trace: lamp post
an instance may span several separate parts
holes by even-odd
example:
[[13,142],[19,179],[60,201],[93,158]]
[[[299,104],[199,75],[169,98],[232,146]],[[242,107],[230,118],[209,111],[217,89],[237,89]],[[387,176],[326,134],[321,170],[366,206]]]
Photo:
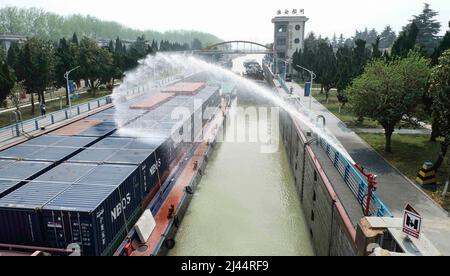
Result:
[[311,92],[309,97],[310,99],[309,108],[311,111],[312,107],[312,94],[313,84],[314,78],[315,80],[317,76],[313,71],[299,65],[294,65],[297,67],[308,72],[309,74],[310,72],[311,78]]
[[70,117],[72,117],[72,107],[70,91],[69,82],[69,77],[70,73],[80,68],[80,66],[78,66],[70,70],[65,73],[64,77],[66,80],[68,95],[69,105],[69,109]]
[[288,64],[292,63],[291,62],[290,60],[286,60],[279,58],[277,59],[280,60],[283,62],[284,62],[285,66],[284,73],[284,79],[283,79],[284,81],[287,73],[287,68]]

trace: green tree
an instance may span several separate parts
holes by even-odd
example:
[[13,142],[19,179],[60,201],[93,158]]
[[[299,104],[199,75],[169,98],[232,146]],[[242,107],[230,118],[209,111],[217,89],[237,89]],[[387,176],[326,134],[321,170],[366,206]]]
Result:
[[415,48],[417,38],[419,31],[419,30],[415,22],[412,22],[412,23],[405,27],[404,28],[397,39],[394,43],[392,49],[392,56],[402,57],[406,57],[409,53],[409,52]]
[[88,83],[93,96],[94,97],[96,96],[96,92],[99,86],[107,80],[110,76],[111,72],[110,68],[113,62],[112,54],[107,50],[99,47],[96,42],[86,37],[81,40],[80,45],[80,63],[82,75],[84,79],[88,80]]
[[[70,70],[80,65],[79,60],[80,55],[78,45],[72,42],[69,43],[65,38],[62,38],[55,52],[56,59],[55,70],[55,85],[58,87],[64,87],[66,91],[66,105],[69,105],[69,92],[67,89],[67,81],[64,77],[65,73]],[[73,71],[70,76],[72,79],[77,80],[79,79],[79,71]]]
[[2,60],[2,61],[7,59],[7,52],[6,50],[2,44],[0,44],[0,60]]
[[111,39],[107,47],[107,49],[110,53],[114,53],[115,51],[114,47],[114,43]]
[[114,52],[117,53],[123,54],[126,53],[126,49],[125,48],[122,44],[122,42],[119,37],[117,37],[115,43],[114,48]]
[[343,108],[348,101],[344,94],[344,90],[349,86],[353,78],[354,71],[353,66],[353,53],[351,48],[347,46],[339,48],[336,54],[337,70],[338,68],[337,79],[337,95],[338,99],[341,104],[340,109]]
[[16,67],[18,66],[19,60],[20,49],[18,43],[12,43],[7,53],[7,62],[10,67],[15,70]]
[[348,100],[344,92],[346,88],[350,85],[353,79],[358,76],[362,73],[365,65],[370,58],[370,50],[366,48],[366,42],[358,38],[354,43],[356,47],[352,48],[346,46],[339,48],[336,54],[337,74],[336,84],[337,88],[337,96],[338,100],[341,104],[339,111],[345,106]]
[[78,46],[79,44],[79,40],[77,34],[75,33],[77,32],[73,33],[72,39],[72,43]]
[[377,59],[382,57],[382,52],[380,50],[380,43],[381,39],[382,38],[378,37],[375,42],[375,43],[372,44],[372,57],[373,59]]
[[367,62],[370,58],[370,52],[366,47],[366,41],[359,39],[355,41],[355,47],[353,50],[352,60],[353,66],[353,76],[355,77],[361,74],[362,73]]
[[21,65],[23,68],[23,76],[24,84],[27,90],[27,93],[31,95],[31,114],[34,115],[34,93],[37,94],[41,103],[45,103],[45,97],[44,92],[52,83],[54,75],[54,52],[52,42],[42,40],[37,38],[31,38],[26,41],[23,51],[24,51],[22,56]]
[[109,77],[111,78],[111,88],[113,88],[116,79],[121,79],[123,76],[124,71],[123,70],[123,60],[124,50],[122,46],[121,42],[119,38],[117,38],[115,44],[117,46],[114,46],[114,42],[111,40],[107,49],[111,54],[113,58],[113,61],[111,66],[110,67]]
[[338,46],[339,48],[344,46],[345,42],[345,39],[343,34],[340,34],[338,42]]
[[114,39],[118,36],[127,40],[131,40],[143,34],[147,37],[152,38],[158,41],[163,40],[167,40],[180,43],[191,43],[194,38],[198,38],[204,45],[210,45],[223,41],[212,34],[202,32],[177,30],[178,31],[168,31],[163,33],[150,30],[137,30],[122,25],[116,22],[104,21],[98,19],[92,16],[73,15],[63,16],[33,8],[26,9],[13,7],[0,8],[0,33],[9,34],[20,34],[31,37],[36,36],[43,39],[50,39],[57,42],[61,37],[70,38],[75,31],[80,38],[86,36],[91,38],[100,37],[108,39]]
[[357,40],[362,40],[366,42],[366,45],[370,46],[371,44],[375,43],[376,40],[378,36],[378,32],[374,29],[373,29],[369,31],[368,28],[365,28],[364,31],[360,31],[356,30],[355,32],[355,36],[353,37],[353,41],[356,43]]
[[332,87],[336,85],[337,79],[336,81],[337,71],[337,61],[333,49],[332,45],[325,41],[320,41],[318,47],[318,51],[316,57],[316,68],[317,80],[321,85],[321,90],[324,90],[325,92],[327,103],[329,98],[329,93]]
[[439,63],[431,70],[430,85],[430,94],[433,99],[433,103],[432,107],[433,113],[433,117],[437,123],[440,131],[440,134],[444,139],[441,144],[441,150],[438,158],[435,164],[435,170],[438,170],[441,166],[447,153],[448,148],[450,144],[450,50],[448,50],[443,53],[439,59]]
[[131,51],[134,51],[136,56],[136,59],[140,59],[146,56],[147,52],[147,41],[144,35],[141,36],[140,35],[132,45],[131,47]]
[[158,52],[159,50],[158,43],[154,40],[153,39],[152,44],[151,46],[154,51],[154,52]]
[[[435,66],[438,64],[439,58],[443,52],[450,48],[450,31],[447,31],[444,37],[439,45],[435,50],[431,57],[432,61],[432,65]],[[423,103],[421,112],[419,112],[418,117],[423,117],[424,114],[433,116],[433,98],[429,90],[424,95],[423,99]],[[442,135],[439,128],[440,124],[436,119],[433,119],[432,126],[432,132],[430,137],[430,141],[436,142],[438,137]],[[450,28],[450,22],[449,25]]]
[[395,41],[397,37],[395,32],[393,30],[389,24],[388,26],[386,26],[382,33],[380,35],[380,46],[379,44],[380,49],[386,49],[392,47],[392,46]]
[[0,60],[0,104],[1,106],[10,94],[12,89],[14,88],[14,83],[15,85],[16,78],[14,75],[13,71],[4,60]]
[[345,91],[353,110],[357,116],[364,117],[368,117],[379,122],[385,130],[386,146],[385,150],[390,153],[392,152],[391,141],[395,126],[401,121],[404,116],[411,115],[419,103],[426,88],[429,75],[429,61],[418,54],[413,52],[407,57],[403,59],[396,59],[389,62],[379,59],[373,61],[366,66],[363,74],[356,78],[350,86]]
[[[445,35],[439,44],[439,46],[437,47],[432,55],[432,64],[434,65],[438,64],[438,60],[442,53],[443,53],[447,50],[450,49],[450,30],[448,31],[447,31]],[[450,21],[449,23],[449,29],[450,27]]]
[[431,9],[429,4],[425,3],[424,8],[421,14],[413,17],[415,18],[411,21],[417,25],[418,31],[416,43],[425,49],[427,54],[431,55],[437,46],[439,42],[438,34],[440,33],[441,25],[439,21],[435,20],[435,18],[439,13]]
[[331,41],[331,44],[333,48],[337,48],[338,46],[338,41],[336,33],[334,33]]
[[198,38],[196,38],[192,41],[191,48],[193,50],[201,50],[203,48],[202,43]]

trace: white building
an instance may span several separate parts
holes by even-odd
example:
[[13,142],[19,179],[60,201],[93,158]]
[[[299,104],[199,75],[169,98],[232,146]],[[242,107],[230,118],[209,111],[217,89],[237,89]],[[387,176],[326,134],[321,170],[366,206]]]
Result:
[[274,48],[277,58],[275,63],[279,73],[284,73],[286,68],[287,72],[292,73],[292,68],[283,61],[291,59],[294,53],[298,50],[303,49],[304,45],[305,31],[305,26],[309,18],[305,17],[303,10],[295,10],[278,11],[278,15],[272,19],[272,23],[274,23]]

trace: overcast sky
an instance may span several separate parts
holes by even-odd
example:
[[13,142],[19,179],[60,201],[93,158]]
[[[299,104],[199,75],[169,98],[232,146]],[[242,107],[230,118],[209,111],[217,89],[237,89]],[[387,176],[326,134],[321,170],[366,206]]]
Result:
[[419,14],[422,10],[424,1],[431,3],[431,8],[440,12],[438,19],[443,25],[442,34],[448,29],[448,20],[450,20],[450,7],[449,0],[314,0],[307,1],[289,0],[266,1],[242,0],[226,0],[222,1],[212,0],[125,0],[0,0],[0,6],[38,7],[64,15],[76,13],[85,15],[89,14],[104,20],[112,20],[137,29],[151,29],[161,31],[177,29],[199,30],[212,33],[225,40],[240,39],[245,39],[263,43],[271,42],[273,38],[273,27],[270,19],[275,16],[278,9],[305,9],[305,15],[311,19],[307,24],[307,30],[330,37],[335,33],[338,35],[342,33],[346,36],[352,36],[356,28],[361,29],[365,27],[374,28],[380,31],[389,23],[397,32],[411,19],[413,14]]

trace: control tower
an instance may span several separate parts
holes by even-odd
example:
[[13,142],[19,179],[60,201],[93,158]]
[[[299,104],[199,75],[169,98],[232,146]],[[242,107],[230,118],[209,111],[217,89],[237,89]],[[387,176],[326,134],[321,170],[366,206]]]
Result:
[[305,31],[305,26],[309,18],[305,17],[303,9],[295,9],[293,10],[279,10],[276,17],[272,19],[272,23],[274,23],[274,48],[277,59],[275,61],[277,73],[292,73],[292,67],[283,61],[291,59],[296,50],[303,49],[304,45]]

